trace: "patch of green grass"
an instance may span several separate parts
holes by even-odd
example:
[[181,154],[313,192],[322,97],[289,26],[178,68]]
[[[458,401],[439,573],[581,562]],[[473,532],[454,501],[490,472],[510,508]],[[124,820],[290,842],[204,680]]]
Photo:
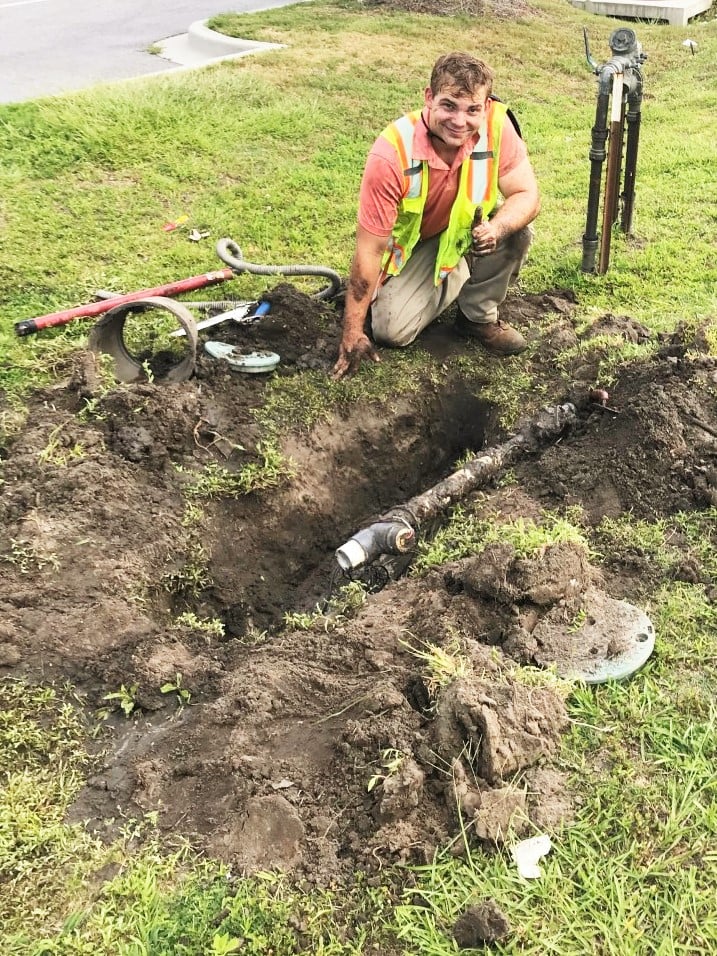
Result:
[[560,697],[565,698],[569,697],[575,687],[573,682],[558,675],[553,667],[536,667],[528,665],[517,665],[510,668],[509,673],[512,680],[528,687],[545,687],[550,689]]
[[39,550],[33,542],[28,542],[15,539],[10,539],[10,548],[0,554],[0,562],[4,562],[13,566],[22,574],[28,574],[32,571],[58,571],[60,567],[59,557],[54,552],[46,552]]
[[705,676],[714,673],[713,668],[717,661],[717,653],[714,642],[714,635],[717,631],[717,608],[707,594],[704,586],[680,582],[663,585],[656,599],[659,617],[655,623],[657,632],[664,635],[665,643],[662,652],[670,662],[687,664],[691,667],[705,669]]
[[[511,360],[507,361],[501,359],[500,363],[492,360],[485,370],[485,383],[481,388],[481,396],[500,410],[499,424],[506,430],[514,428],[521,417],[528,415],[539,406],[546,404],[547,393],[545,384],[527,373],[522,363]],[[468,371],[471,367],[471,361],[476,356],[467,356],[464,360],[464,368]]]
[[[236,472],[232,472],[213,461],[209,462],[199,472],[187,472],[190,477],[184,492],[189,499],[212,499],[224,497],[237,497],[277,486],[293,475],[293,466],[272,443],[268,442],[258,447],[257,451],[261,457],[261,461],[248,463]],[[186,470],[180,467],[180,471]]]
[[310,612],[286,612],[283,617],[285,627],[300,630],[311,630],[317,627],[328,632],[341,626],[361,608],[366,600],[367,593],[363,584],[359,581],[351,581],[337,589],[329,598]]
[[289,429],[308,431],[319,423],[329,421],[340,410],[375,403],[396,402],[401,395],[415,394],[425,388],[428,382],[438,384],[446,380],[448,369],[439,369],[427,353],[419,347],[414,351],[395,351],[386,353],[378,365],[363,365],[356,376],[335,383],[323,372],[306,372],[300,377],[293,376],[274,379],[270,384],[266,401],[255,417],[267,438],[275,440]]
[[546,512],[539,523],[521,518],[500,523],[492,519],[476,517],[469,507],[457,506],[452,512],[449,520],[430,540],[419,542],[417,558],[413,566],[415,572],[421,572],[431,567],[468,556],[478,554],[491,544],[506,542],[513,546],[518,557],[531,557],[546,547],[560,543],[572,543],[584,548],[588,554],[590,550],[585,534],[570,518]]
[[623,515],[616,518],[603,518],[594,532],[596,547],[601,553],[625,558],[630,554],[648,557],[663,571],[669,568],[680,552],[667,546],[668,533],[667,520],[663,519],[653,522],[635,519],[628,515]]
[[368,793],[391,777],[395,776],[401,768],[408,755],[399,750],[391,749],[386,749],[381,752],[380,770],[369,778],[366,789]]
[[441,646],[431,642],[417,641],[409,634],[409,640],[401,640],[400,643],[415,657],[421,662],[423,669],[423,681],[431,701],[435,700],[440,689],[455,680],[466,675],[469,671],[470,665],[458,634],[452,634]]
[[71,463],[84,457],[85,451],[81,442],[77,441],[73,442],[65,440],[63,433],[68,422],[62,422],[52,428],[48,436],[47,445],[38,453],[38,460],[43,465],[53,465],[57,467],[66,467]]
[[172,628],[179,630],[186,629],[204,634],[208,641],[212,638],[217,638],[222,639],[225,635],[225,630],[224,626],[220,620],[216,618],[199,618],[194,612],[188,611],[177,616],[174,621]]
[[585,342],[581,342],[573,349],[566,350],[560,357],[562,364],[581,357],[587,363],[597,361],[596,381],[606,385],[612,384],[615,380],[618,368],[624,364],[636,361],[646,361],[653,355],[657,347],[655,342],[636,344],[625,341],[622,337],[615,335],[599,334]]
[[193,539],[188,542],[186,560],[177,567],[163,574],[160,579],[160,586],[168,593],[184,599],[195,598],[212,585],[212,579],[208,564],[209,557],[205,549],[198,540]]
[[[90,956],[121,953],[127,956],[190,956],[229,952],[224,946],[238,938],[243,954],[286,956],[296,953],[354,956],[378,949],[389,953],[387,919],[389,896],[385,890],[371,888],[358,876],[355,888],[339,898],[331,891],[299,887],[278,875],[266,873],[249,880],[231,878],[227,869],[212,861],[201,861],[186,847],[167,849],[155,837],[156,814],[141,821],[127,821],[119,837],[107,845],[91,836],[83,825],[65,823],[67,810],[82,788],[90,765],[83,743],[89,730],[79,702],[68,689],[5,681],[0,682],[0,764],[3,768],[0,801],[0,949],[15,956]],[[185,689],[179,676],[165,692],[179,694]]]
[[3,769],[0,796],[0,877],[4,890],[0,897],[0,925],[5,933],[27,928],[28,914],[32,914],[32,930],[40,930],[53,913],[71,907],[85,868],[90,868],[105,858],[105,850],[79,826],[68,826],[62,821],[67,807],[81,787],[87,758],[83,744],[87,729],[77,702],[66,688],[30,687],[19,681],[0,682],[0,765]]
[[702,572],[705,577],[713,582],[717,582],[717,507],[712,507],[698,512],[677,514],[673,519],[675,530],[686,537],[691,551],[698,561]]
[[627,514],[614,518],[603,518],[598,526],[592,530],[590,536],[593,548],[603,558],[608,556],[613,560],[629,561],[634,556],[649,559],[653,567],[661,571],[666,577],[687,560],[694,564],[694,572],[704,583],[717,581],[717,509],[713,507],[695,512],[684,512],[651,521],[636,519]]

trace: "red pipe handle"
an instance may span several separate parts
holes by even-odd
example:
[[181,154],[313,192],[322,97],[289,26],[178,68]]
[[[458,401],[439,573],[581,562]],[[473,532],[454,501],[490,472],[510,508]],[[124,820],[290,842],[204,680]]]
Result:
[[78,317],[94,317],[108,311],[116,306],[136,300],[154,296],[169,296],[176,295],[228,280],[234,277],[235,273],[230,267],[180,280],[150,289],[143,290],[85,305],[17,322],[14,327],[18,336],[26,336],[46,328],[66,324]]

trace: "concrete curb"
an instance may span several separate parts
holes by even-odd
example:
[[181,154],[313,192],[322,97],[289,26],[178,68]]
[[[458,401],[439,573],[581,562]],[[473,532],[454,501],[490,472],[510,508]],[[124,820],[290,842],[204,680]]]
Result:
[[179,65],[192,68],[219,61],[269,50],[284,49],[284,44],[267,43],[226,36],[208,28],[206,20],[198,20],[190,25],[186,34],[170,37],[158,43],[163,58]]
[[206,25],[207,20],[193,22],[188,29],[188,41],[190,48],[200,54],[212,59],[228,56],[236,56],[268,49],[281,49],[283,45],[230,37],[209,29]]

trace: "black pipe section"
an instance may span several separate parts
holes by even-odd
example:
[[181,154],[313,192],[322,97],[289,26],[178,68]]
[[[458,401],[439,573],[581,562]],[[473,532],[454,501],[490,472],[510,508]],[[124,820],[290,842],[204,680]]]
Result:
[[594,272],[599,239],[597,227],[599,213],[603,164],[607,156],[606,145],[608,133],[607,120],[610,96],[599,91],[598,95],[595,124],[592,129],[592,141],[589,156],[591,164],[586,225],[583,237],[583,256],[581,268],[583,272]]
[[632,226],[634,207],[636,169],[641,120],[642,86],[642,77],[640,71],[635,70],[636,82],[635,89],[628,94],[628,106],[626,115],[627,131],[627,140],[625,160],[625,172],[621,226],[623,233],[630,235],[632,231]]

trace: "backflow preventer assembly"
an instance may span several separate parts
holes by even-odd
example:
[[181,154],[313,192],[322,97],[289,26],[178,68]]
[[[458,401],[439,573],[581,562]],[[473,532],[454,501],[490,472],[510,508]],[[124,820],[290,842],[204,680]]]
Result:
[[[635,180],[643,91],[642,63],[647,59],[633,30],[621,27],[611,34],[609,41],[612,57],[600,66],[590,54],[586,29],[584,30],[585,50],[588,63],[598,77],[596,116],[593,128],[590,154],[591,166],[586,226],[583,242],[582,272],[603,274],[608,270],[612,229],[618,218],[619,200],[622,198],[621,231],[630,235],[634,208]],[[602,219],[602,232],[598,237],[598,224],[603,166],[607,158]],[[625,151],[623,180],[623,146]],[[621,180],[624,185],[620,194]]]

